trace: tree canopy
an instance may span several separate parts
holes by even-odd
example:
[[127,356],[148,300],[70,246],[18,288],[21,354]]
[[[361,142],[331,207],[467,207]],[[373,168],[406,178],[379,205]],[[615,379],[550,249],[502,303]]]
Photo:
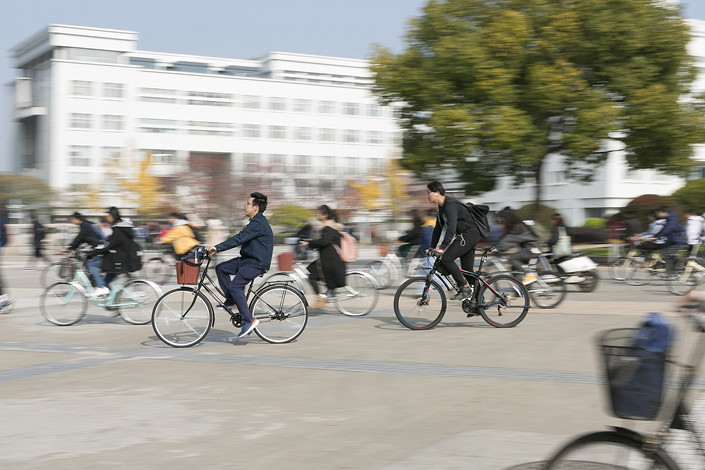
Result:
[[56,196],[49,186],[42,179],[24,175],[5,173],[0,174],[0,209],[4,208],[13,200],[21,201],[24,206],[33,209],[43,209],[48,208]]
[[516,185],[528,181],[536,182],[536,202],[541,201],[541,168],[548,154],[562,154],[567,178],[588,182],[607,157],[605,142],[610,138],[623,142],[627,162],[632,169],[654,168],[665,173],[685,175],[692,164],[692,144],[705,141],[702,100],[688,95],[697,72],[686,50],[690,33],[677,7],[653,0],[430,0],[420,17],[412,19],[406,38],[406,49],[399,54],[377,45],[371,61],[375,92],[382,103],[399,105],[403,131],[403,165],[420,176],[454,170],[469,195],[494,189],[498,177],[509,176]]

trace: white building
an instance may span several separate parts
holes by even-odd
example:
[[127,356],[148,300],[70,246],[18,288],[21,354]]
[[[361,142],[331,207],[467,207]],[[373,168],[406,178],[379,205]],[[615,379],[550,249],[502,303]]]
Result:
[[[645,194],[669,195],[686,184],[684,179],[649,170],[631,171],[627,168],[623,153],[619,149],[621,145],[616,142],[611,142],[611,152],[604,167],[598,169],[592,183],[583,184],[566,180],[561,163],[561,157],[557,155],[550,157],[544,166],[543,181],[542,203],[552,207],[562,214],[569,224],[575,226],[582,225],[586,218],[601,217],[615,213],[636,197]],[[489,205],[494,212],[506,206],[518,208],[534,201],[535,189],[533,184],[525,184],[517,188],[513,187],[509,178],[503,178],[494,191],[482,194],[477,200]],[[705,21],[697,20],[686,20],[692,31],[692,39],[688,46],[688,51],[695,59],[700,72],[694,86],[694,91],[705,91]],[[694,158],[700,163],[692,178],[705,178],[705,144],[696,146]],[[705,212],[705,206],[699,209]]]
[[[15,150],[13,171],[42,178],[66,197],[56,203],[58,209],[73,209],[80,194],[89,193],[100,199],[96,207],[131,205],[118,181],[135,177],[140,161],[149,156],[153,162],[149,170],[156,176],[182,178],[206,170],[228,180],[231,187],[253,190],[264,187],[273,201],[300,202],[313,207],[345,196],[346,180],[359,180],[369,174],[379,175],[388,159],[399,155],[400,133],[391,108],[379,106],[370,91],[371,77],[367,61],[341,58],[274,52],[253,60],[242,60],[138,51],[136,32],[60,25],[52,25],[19,45],[13,51],[19,73],[15,85]],[[194,178],[186,184],[203,184]],[[237,197],[231,193],[221,197]]]

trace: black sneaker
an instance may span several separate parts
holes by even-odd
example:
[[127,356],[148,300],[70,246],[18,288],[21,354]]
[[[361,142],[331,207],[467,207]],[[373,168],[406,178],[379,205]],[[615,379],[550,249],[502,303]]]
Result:
[[468,285],[464,285],[452,298],[451,296],[451,300],[460,300],[465,299],[471,297],[473,293],[473,289]]

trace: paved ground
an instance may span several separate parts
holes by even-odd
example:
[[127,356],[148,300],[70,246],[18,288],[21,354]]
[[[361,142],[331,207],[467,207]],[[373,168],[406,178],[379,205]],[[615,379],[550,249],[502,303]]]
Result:
[[348,318],[331,309],[312,313],[308,327],[296,342],[283,345],[266,344],[254,335],[236,342],[234,329],[223,316],[202,345],[184,350],[168,348],[157,339],[150,326],[132,326],[94,306],[79,325],[58,328],[45,322],[38,309],[38,272],[21,270],[24,260],[18,257],[3,257],[1,274],[17,302],[13,313],[0,317],[0,468],[17,469],[135,468],[360,469],[530,469],[570,436],[614,424],[625,424],[607,415],[594,341],[597,331],[637,324],[644,312],[668,310],[674,299],[659,281],[639,289],[604,279],[595,293],[570,292],[567,300],[554,310],[532,310],[523,323],[512,329],[495,329],[453,307],[436,329],[414,333],[400,326],[392,311],[393,288],[383,291],[377,310],[363,318]]

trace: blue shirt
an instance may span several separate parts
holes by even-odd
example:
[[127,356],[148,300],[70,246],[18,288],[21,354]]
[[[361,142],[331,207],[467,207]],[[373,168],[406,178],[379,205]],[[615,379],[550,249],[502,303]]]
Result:
[[273,232],[266,218],[261,213],[257,213],[243,229],[239,233],[216,245],[215,247],[218,252],[225,251],[241,245],[240,253],[242,260],[240,265],[247,266],[252,266],[264,270],[269,270],[273,253],[274,239]]

